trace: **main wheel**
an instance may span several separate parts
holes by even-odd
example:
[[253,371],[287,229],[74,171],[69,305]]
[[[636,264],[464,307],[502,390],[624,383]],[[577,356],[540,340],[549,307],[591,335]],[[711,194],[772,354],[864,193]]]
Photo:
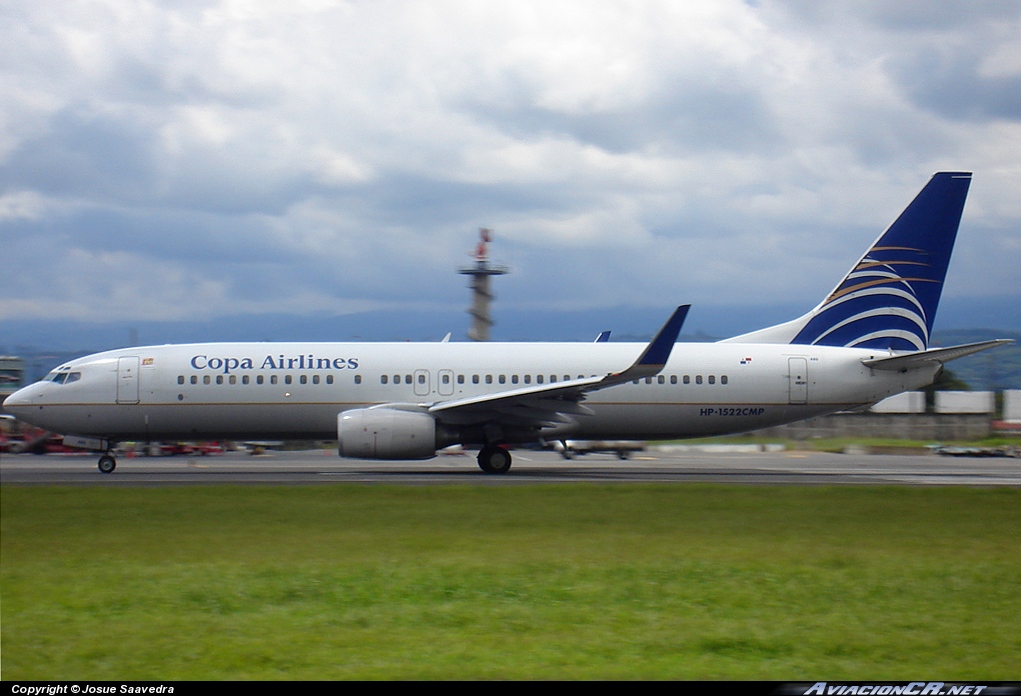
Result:
[[510,453],[506,450],[500,447],[485,447],[479,452],[478,459],[478,464],[483,471],[489,474],[502,474],[507,472],[511,467],[512,459]]
[[112,473],[116,467],[116,461],[114,457],[108,454],[104,454],[98,461],[98,467],[100,472],[106,474]]

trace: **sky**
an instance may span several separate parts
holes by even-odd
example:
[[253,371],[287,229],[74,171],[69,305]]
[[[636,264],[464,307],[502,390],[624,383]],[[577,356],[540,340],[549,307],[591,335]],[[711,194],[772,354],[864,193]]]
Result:
[[1021,297],[1021,3],[900,1],[518,2],[428,2],[52,0],[0,2],[0,319],[177,320],[248,314],[334,315],[371,310],[432,310],[466,306],[468,290],[455,269],[469,263],[479,226],[494,229],[493,260],[513,268],[495,287],[503,307],[577,310],[624,306],[817,304],[937,170],[970,170],[975,174],[943,297]]

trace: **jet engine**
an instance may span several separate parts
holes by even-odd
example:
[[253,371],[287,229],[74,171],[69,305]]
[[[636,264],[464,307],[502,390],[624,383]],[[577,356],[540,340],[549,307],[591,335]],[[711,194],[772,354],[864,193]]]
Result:
[[378,407],[344,411],[338,415],[338,452],[341,457],[392,460],[427,459],[434,457],[436,452],[442,445],[438,442],[437,422],[431,415],[421,412]]

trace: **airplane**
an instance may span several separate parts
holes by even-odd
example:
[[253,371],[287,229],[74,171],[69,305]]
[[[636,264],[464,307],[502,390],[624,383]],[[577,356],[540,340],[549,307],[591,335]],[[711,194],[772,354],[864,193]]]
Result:
[[690,306],[680,305],[647,345],[628,343],[207,343],[137,347],[103,352],[68,362],[7,398],[3,408],[21,420],[65,435],[66,444],[101,452],[97,468],[107,474],[116,469],[112,449],[119,441],[194,440],[337,439],[340,457],[387,460],[425,460],[453,444],[479,448],[478,464],[485,473],[505,474],[511,467],[510,447],[558,439],[647,440],[699,437],[749,431],[839,411],[864,408],[889,396],[932,384],[945,362],[1012,341],[994,340],[946,348],[929,348],[930,334],[971,179],[969,172],[938,172],[817,307],[795,320],[713,343],[675,343]]

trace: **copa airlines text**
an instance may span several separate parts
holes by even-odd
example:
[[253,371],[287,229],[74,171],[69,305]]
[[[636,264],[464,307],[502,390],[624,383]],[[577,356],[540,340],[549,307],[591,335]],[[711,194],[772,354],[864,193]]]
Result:
[[[259,369],[282,370],[301,370],[310,369],[327,370],[358,369],[358,358],[328,358],[316,357],[311,353],[307,355],[302,354],[297,357],[286,357],[282,354],[275,358],[271,355],[267,355],[261,362]],[[233,371],[254,370],[255,361],[249,357],[210,357],[206,355],[197,355],[191,358],[190,365],[196,370],[203,370],[208,369],[229,374]]]
[[110,451],[118,441],[176,439],[333,439],[342,457],[419,460],[430,458],[450,444],[479,447],[478,463],[486,473],[505,473],[511,466],[510,446],[554,439],[652,439],[697,437],[751,430],[868,405],[894,394],[930,385],[946,361],[1005,343],[994,341],[944,348],[930,348],[928,340],[972,175],[965,172],[939,172],[821,303],[799,319],[715,343],[675,343],[689,307],[678,306],[650,343],[328,343],[235,343],[172,345],[114,350],[73,360],[7,398],[3,407],[22,420],[65,435],[65,442],[102,451],[98,468],[108,474],[117,465]]

